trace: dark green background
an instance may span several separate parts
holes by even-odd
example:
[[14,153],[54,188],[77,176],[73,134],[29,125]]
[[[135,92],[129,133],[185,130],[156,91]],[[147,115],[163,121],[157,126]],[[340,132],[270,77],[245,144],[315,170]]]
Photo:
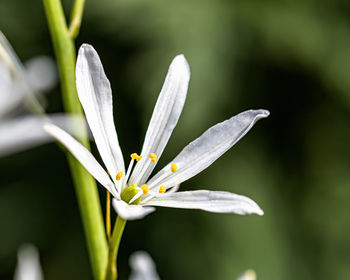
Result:
[[[233,279],[247,268],[256,269],[259,280],[331,279],[350,280],[350,228],[349,224],[350,198],[350,3],[344,0],[328,1],[227,1],[189,0],[176,1],[148,0],[87,0],[81,33],[77,40],[78,47],[83,41],[91,44],[98,50],[113,89],[116,125],[125,158],[132,152],[139,152],[151,113],[171,59],[177,54],[184,53],[190,64],[192,73],[188,95],[182,116],[159,165],[167,163],[188,143],[212,125],[246,109],[262,107],[271,111],[270,117],[259,122],[247,136],[208,169],[182,185],[182,189],[210,189],[231,191],[250,196],[265,210],[265,217],[222,215],[188,210],[162,209],[140,221],[128,223],[122,242],[119,260],[120,279],[126,279],[129,273],[128,258],[134,250],[145,249],[153,256],[162,279]],[[46,279],[91,279],[91,275],[83,233],[75,196],[64,154],[52,144],[0,159],[0,279],[12,279],[17,249],[24,241],[38,245]],[[4,32],[23,61],[41,53],[54,56],[41,1],[1,0],[0,5],[0,29]],[[48,97],[48,113],[63,110],[58,86]],[[68,12],[73,1],[64,1]],[[106,194],[101,186],[100,193],[103,202]]]

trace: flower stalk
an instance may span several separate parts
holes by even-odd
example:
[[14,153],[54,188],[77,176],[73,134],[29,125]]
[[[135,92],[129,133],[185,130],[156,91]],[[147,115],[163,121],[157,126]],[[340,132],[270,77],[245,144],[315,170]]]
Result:
[[117,257],[121,238],[126,224],[126,220],[122,219],[119,215],[116,220],[115,224],[109,245],[108,266],[107,264],[106,280],[113,280],[117,279]]
[[85,0],[75,0],[71,16],[69,27],[69,34],[71,38],[71,39],[75,39],[78,36],[81,24],[83,12],[84,8]]
[[111,236],[111,222],[110,207],[111,201],[110,192],[106,191],[107,194],[106,199],[106,232],[108,240],[108,242],[110,242]]
[[[73,113],[77,115],[82,115],[82,110],[77,95],[75,84],[75,64],[76,56],[73,38],[78,34],[84,3],[82,0],[76,0],[74,6],[72,14],[72,20],[69,30],[67,26],[66,20],[60,0],[43,0],[46,15],[57,61],[61,80],[61,86],[62,94],[65,110],[69,113]],[[108,249],[104,228],[103,219],[100,203],[95,180],[74,157],[67,153],[69,163],[76,191],[88,247],[94,278],[99,280],[104,278],[107,263]],[[85,147],[89,148],[87,134],[81,136],[79,140]]]

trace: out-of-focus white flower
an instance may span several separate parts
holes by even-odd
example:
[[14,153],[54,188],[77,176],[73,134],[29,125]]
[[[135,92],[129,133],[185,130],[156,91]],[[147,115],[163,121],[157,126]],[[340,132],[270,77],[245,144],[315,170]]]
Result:
[[150,255],[147,252],[143,251],[138,251],[133,253],[130,257],[129,262],[131,269],[131,273],[129,279],[130,280],[160,280],[156,270],[156,266]]
[[[189,65],[183,55],[176,56],[171,64],[162,89],[157,101],[146,135],[141,155],[132,154],[129,166],[125,168],[122,154],[119,144],[113,118],[112,97],[111,88],[98,55],[92,46],[84,44],[79,51],[76,69],[76,82],[78,95],[101,157],[108,171],[108,174],[88,150],[67,133],[54,125],[46,125],[45,129],[68,149],[97,180],[114,196],[113,205],[118,215],[124,219],[131,220],[139,219],[154,211],[154,206],[193,209],[198,209],[218,213],[254,214],[263,215],[263,211],[254,201],[247,197],[227,192],[201,190],[193,191],[177,192],[180,184],[204,170],[241,139],[253,126],[260,118],[266,118],[270,113],[266,110],[248,110],[237,115],[210,128],[199,137],[184,148],[173,160],[150,179],[149,178],[169,139],[178,121],[185,101],[190,75]],[[132,172],[134,162],[138,162]]]
[[244,274],[240,276],[237,280],[255,280],[257,279],[255,271],[250,269],[251,270],[247,270]]
[[[4,156],[48,142],[52,140],[43,129],[43,119],[51,122],[72,132],[76,135],[80,135],[84,126],[84,122],[82,118],[62,114],[44,115],[44,110],[37,98],[41,93],[50,89],[57,84],[58,78],[56,67],[54,62],[51,58],[44,56],[35,57],[26,62],[26,66],[23,66],[13,49],[3,34],[0,31],[0,157]],[[32,111],[41,114],[41,116],[33,114]],[[24,115],[23,111],[27,111]]]
[[11,46],[4,35],[0,31],[0,118],[2,119],[6,116],[15,114],[26,105],[27,108],[32,109],[37,109],[31,106],[40,106],[35,97],[41,93],[52,89],[57,84],[58,78],[55,62],[50,57],[44,56],[40,56],[33,58],[26,62],[26,67],[22,65],[22,64]]
[[[155,263],[151,257],[147,252],[143,251],[136,251],[130,256],[129,260],[129,264],[131,268],[131,272],[129,280],[161,280],[157,272]],[[256,274],[254,270],[249,269],[242,274],[237,280],[256,280]]]
[[25,244],[27,245],[22,245],[18,252],[18,260],[17,265],[14,276],[14,280],[43,280],[43,275],[39,259],[39,254],[37,250],[34,246],[30,244]]
[[11,118],[5,121],[0,121],[0,157],[6,156],[18,152],[53,141],[47,134],[43,129],[44,123],[49,122],[53,123],[58,126],[66,129],[75,135],[81,135],[84,133],[85,123],[83,119],[79,117],[69,116],[62,114],[51,114],[44,118],[34,115],[28,115],[21,117]]
[[47,56],[43,56],[41,55],[30,59],[25,62],[25,68],[29,83],[33,90],[37,92],[44,92],[48,90],[53,88],[57,83],[58,77],[56,69],[56,65],[52,58]]

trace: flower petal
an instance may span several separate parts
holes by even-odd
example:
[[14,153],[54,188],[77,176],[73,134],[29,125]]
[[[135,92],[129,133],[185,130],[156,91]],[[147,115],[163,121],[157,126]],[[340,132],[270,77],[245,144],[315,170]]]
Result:
[[22,88],[23,79],[21,79],[23,75],[23,67],[13,49],[2,32],[0,30],[0,116],[2,117],[8,114],[20,104],[24,97],[26,92],[23,91]]
[[96,178],[96,180],[115,196],[118,196],[113,183],[106,172],[88,150],[71,136],[63,130],[52,124],[48,123],[44,125],[44,130],[56,139],[68,149],[73,155],[86,169],[90,174]]
[[[147,183],[150,188],[155,188],[160,184],[164,185],[168,188],[180,183],[196,175],[209,166],[243,137],[253,126],[259,119],[267,117],[270,113],[266,110],[248,110],[237,115],[223,122],[217,124],[210,128],[199,137],[184,148],[179,155],[160,171]],[[171,173],[171,163],[175,163],[177,166],[177,173]]]
[[254,201],[247,197],[227,192],[200,190],[198,191],[194,191],[178,192],[160,195],[145,203],[144,205],[148,205],[157,206],[177,208],[192,209],[197,209],[217,213],[234,213],[242,215],[249,214],[254,214],[263,215],[263,211]]
[[112,203],[115,210],[120,217],[126,220],[134,220],[141,219],[147,215],[155,211],[155,207],[146,207],[139,205],[130,205],[121,200],[113,199]]
[[113,104],[110,84],[104,72],[99,56],[91,45],[83,44],[79,51],[76,68],[76,83],[79,98],[85,112],[86,117],[102,159],[113,180],[115,180],[115,175],[120,171],[124,172],[124,163],[122,153],[119,144],[114,124],[113,113]]
[[35,117],[29,116],[31,117],[22,117],[14,119],[7,121],[0,122],[0,156],[5,156],[31,148],[49,141],[51,137],[44,132],[42,128],[43,123],[41,119]]
[[155,264],[151,257],[147,252],[143,251],[137,251],[132,254],[129,259],[130,266],[132,271],[131,272],[131,276],[130,274],[129,280],[160,280],[160,279],[157,273]]
[[4,34],[0,31],[0,60],[4,62],[12,73],[13,75],[17,75],[22,74],[25,72],[24,68],[22,64],[14,50],[6,38]]
[[15,272],[14,279],[17,280],[40,280],[44,279],[43,274],[40,263],[38,250],[33,245],[29,244],[25,244],[20,247],[18,254],[18,261]]
[[178,191],[180,187],[180,184],[178,184],[168,190],[167,191],[166,193],[173,193]]
[[[33,80],[32,71],[27,71],[17,56],[10,44],[2,32],[0,30],[0,117],[12,114],[14,114],[16,109],[20,109],[20,105],[26,105],[27,108],[37,113],[44,113],[44,110],[37,98],[40,89],[34,86],[35,82]],[[51,58],[51,66],[49,69],[46,62],[46,67],[41,63],[42,68],[41,75],[37,75],[36,79],[39,80],[39,79],[47,81],[52,71],[56,71],[53,60]],[[43,60],[37,57],[30,60],[35,61]]]
[[163,86],[154,109],[147,131],[141,154],[144,159],[138,162],[130,178],[130,182],[137,184],[141,182],[145,182],[153,170],[155,166],[148,158],[149,154],[152,153],[156,154],[159,159],[179,119],[186,97],[190,75],[189,65],[183,55],[179,55],[175,57],[170,66]]
[[[52,141],[52,137],[46,133],[43,129],[44,120],[38,116],[32,115],[26,115],[28,116],[14,118],[8,120],[0,121],[0,157],[5,156],[44,144]],[[81,128],[85,121],[81,118],[72,116],[68,116],[64,114],[55,114],[48,116],[51,122],[66,129],[75,135],[82,135]]]

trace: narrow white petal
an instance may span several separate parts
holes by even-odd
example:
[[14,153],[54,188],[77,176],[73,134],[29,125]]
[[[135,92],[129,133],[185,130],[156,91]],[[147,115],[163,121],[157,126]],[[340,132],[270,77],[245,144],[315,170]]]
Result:
[[130,205],[121,200],[113,199],[112,203],[115,210],[118,215],[122,218],[126,220],[134,220],[141,219],[156,210],[154,207],[148,207],[150,206],[145,207],[140,205]]
[[2,32],[0,30],[0,116],[2,117],[5,115],[10,113],[14,108],[20,104],[24,97],[25,93],[21,88],[19,84],[23,82],[21,79],[23,67],[13,49]]
[[189,66],[184,56],[182,54],[175,57],[170,66],[163,86],[154,109],[147,131],[141,154],[144,159],[137,163],[130,179],[130,182],[137,184],[141,182],[145,182],[155,167],[155,164],[150,161],[148,157],[150,153],[156,154],[159,159],[178,121],[186,98],[190,74]]
[[[266,110],[248,110],[237,115],[223,122],[217,124],[210,128],[199,137],[184,148],[177,157],[173,160],[153,177],[147,184],[152,188],[156,187],[160,184],[170,187],[180,183],[194,176],[209,166],[243,137],[253,126],[259,119],[267,117],[270,113]],[[171,173],[171,163],[175,163],[177,166],[177,173]]]
[[129,280],[160,280],[160,279],[157,273],[155,264],[151,257],[147,252],[143,251],[137,251],[132,254],[129,259],[129,263],[131,268],[131,274],[129,278]]
[[0,122],[0,156],[5,156],[31,148],[42,144],[51,140],[51,137],[44,132],[42,128],[43,123],[41,119],[37,117],[30,116],[28,117],[22,117],[6,121]]
[[24,72],[24,68],[22,64],[14,50],[11,45],[6,38],[4,34],[0,31],[0,60],[5,62],[5,63],[10,70],[14,75],[23,74]]
[[178,184],[176,185],[170,189],[168,189],[166,193],[173,193],[178,191],[180,187],[180,184]]
[[198,191],[194,191],[178,192],[160,195],[145,203],[144,205],[158,206],[175,208],[196,209],[217,213],[233,213],[241,215],[250,214],[264,215],[262,209],[252,200],[248,197],[227,192],[215,191],[200,190]]
[[13,110],[20,104],[23,98],[23,93],[19,90],[18,86],[15,81],[9,70],[0,58],[0,118],[4,118],[5,115],[10,115]]
[[[52,137],[46,133],[43,129],[44,120],[38,116],[32,115],[27,115],[27,116],[1,121],[0,122],[0,157],[5,156],[41,145],[52,141]],[[66,129],[75,135],[81,135],[82,133],[81,128],[85,121],[81,118],[71,116],[67,116],[63,114],[48,115],[51,122]]]
[[24,245],[19,249],[18,256],[18,261],[17,266],[15,271],[14,280],[41,280],[43,279],[43,275],[42,270],[40,264],[38,251],[37,250],[33,245],[27,244],[28,245]]
[[71,136],[63,130],[56,126],[48,123],[44,125],[44,130],[52,136],[67,148],[73,155],[86,169],[90,174],[96,178],[96,180],[115,196],[118,196],[115,190],[115,188],[113,183],[106,172],[88,150]]
[[79,50],[76,68],[76,83],[79,98],[85,112],[86,117],[102,159],[113,180],[118,171],[124,172],[124,163],[115,128],[113,116],[113,104],[110,84],[104,72],[99,56],[92,46],[84,44]]
[[[27,105],[25,106],[32,111],[44,113],[44,110],[35,95],[39,93],[38,88],[33,87],[32,78],[24,67],[6,38],[0,31],[0,117],[16,113],[14,112],[22,105]],[[51,71],[46,67],[38,78],[36,79],[47,80],[47,74]],[[33,61],[36,61],[34,57]]]

